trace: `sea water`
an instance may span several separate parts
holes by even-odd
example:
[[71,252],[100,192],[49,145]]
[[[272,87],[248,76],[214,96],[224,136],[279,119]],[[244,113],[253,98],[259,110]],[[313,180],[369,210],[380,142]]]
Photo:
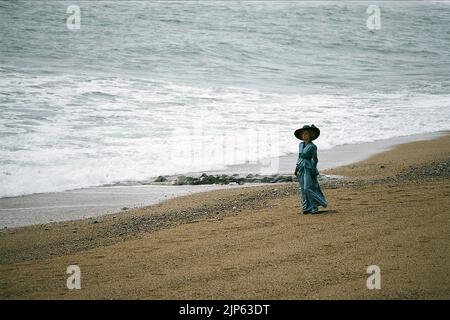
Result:
[[[226,166],[297,152],[298,142],[292,132],[301,125],[314,123],[322,130],[316,145],[323,150],[339,145],[449,129],[450,111],[450,5],[445,2],[403,2],[199,1],[0,1],[0,197],[66,190],[133,180],[139,181],[158,176],[220,169]],[[379,28],[368,28],[368,5],[375,5],[379,14]],[[70,28],[68,20],[73,12],[67,9],[74,4],[79,8],[79,28]]]

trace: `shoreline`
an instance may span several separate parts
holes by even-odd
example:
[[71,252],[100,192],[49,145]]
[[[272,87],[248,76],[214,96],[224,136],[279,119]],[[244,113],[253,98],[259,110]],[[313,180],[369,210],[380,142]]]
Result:
[[[155,205],[97,218],[4,230],[0,230],[0,298],[9,299],[298,299],[450,299],[450,234],[450,133],[437,139],[406,143],[357,163],[324,171],[335,174],[345,174],[348,178],[332,183],[325,181],[322,186],[330,205],[318,215],[300,215],[297,185],[292,183],[211,191],[178,197]],[[83,273],[82,290],[65,289],[67,265],[78,264]],[[382,290],[366,290],[366,266],[378,264],[382,271]]]
[[[425,141],[439,138],[448,134],[450,130],[438,131],[400,136],[386,139],[378,139],[374,141],[340,145],[336,146],[332,148],[323,150],[319,148],[319,159],[318,168],[320,172],[325,170],[347,165],[363,161],[377,154],[388,151],[398,145],[418,141]],[[289,154],[281,156],[277,159],[273,158],[262,161],[268,163],[272,161],[279,163],[279,167],[278,174],[291,174],[297,160],[298,153]],[[239,173],[246,174],[261,171],[261,165],[255,164],[241,164],[229,166],[226,170],[221,171],[219,170],[206,172],[216,174],[229,173],[227,174]]]
[[[273,158],[262,162],[278,161],[278,173],[274,178],[269,175],[261,175],[258,180],[259,183],[229,184],[202,184],[198,185],[188,184],[174,185],[170,183],[155,183],[149,180],[147,184],[139,184],[135,182],[130,185],[122,184],[85,188],[59,192],[33,194],[24,196],[0,198],[0,229],[21,227],[25,226],[92,218],[126,211],[160,203],[164,201],[189,194],[214,190],[241,187],[252,187],[269,183],[283,183],[292,181],[292,169],[297,159],[297,154],[290,154],[275,159]],[[334,179],[335,175],[328,173],[328,169],[355,163],[391,149],[399,144],[434,139],[447,135],[448,131],[439,131],[423,134],[417,134],[356,144],[341,145],[330,149],[319,151],[319,170],[325,179]],[[197,172],[184,175],[166,176],[168,180],[173,182],[181,177],[196,178],[203,174],[221,176],[226,174],[226,179],[231,180],[237,175],[245,181],[254,180],[254,178],[244,178],[249,174],[254,175],[264,172],[264,165],[259,164],[244,164],[229,166],[224,170],[206,171],[202,173]]]

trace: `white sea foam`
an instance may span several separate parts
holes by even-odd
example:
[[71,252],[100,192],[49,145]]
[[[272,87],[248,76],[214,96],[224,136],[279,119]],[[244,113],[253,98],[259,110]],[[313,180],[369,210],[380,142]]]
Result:
[[[1,155],[0,196],[14,196],[38,192],[58,191],[128,180],[140,180],[154,176],[217,169],[230,165],[286,154],[297,150],[297,142],[292,133],[294,129],[304,124],[314,123],[322,129],[322,134],[317,143],[320,148],[326,149],[336,145],[372,141],[376,139],[448,129],[450,95],[435,96],[424,94],[397,93],[393,94],[373,93],[350,95],[302,95],[273,93],[234,87],[195,87],[160,81],[144,81],[133,79],[74,77],[69,76],[28,78],[16,76],[13,80],[2,78],[0,82],[3,108],[0,112]],[[6,97],[14,95],[13,103]]]

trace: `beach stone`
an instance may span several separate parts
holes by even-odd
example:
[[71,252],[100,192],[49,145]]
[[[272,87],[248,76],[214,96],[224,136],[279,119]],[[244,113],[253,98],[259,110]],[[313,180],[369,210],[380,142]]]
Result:
[[215,184],[217,180],[215,176],[211,175],[207,176],[204,180],[207,184]]
[[158,176],[155,180],[155,182],[166,182],[167,180],[167,178],[163,176]]
[[200,179],[198,178],[192,177],[188,176],[190,177],[185,177],[184,179],[184,183],[182,184],[195,185],[199,184]]

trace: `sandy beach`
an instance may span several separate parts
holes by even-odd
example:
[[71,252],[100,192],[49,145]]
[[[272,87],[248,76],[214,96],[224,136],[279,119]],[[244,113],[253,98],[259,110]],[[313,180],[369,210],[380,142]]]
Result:
[[[0,297],[6,299],[450,299],[450,134],[431,140],[405,143],[357,163],[326,170],[321,173],[347,176],[344,180],[324,182],[322,187],[330,205],[318,215],[300,215],[297,183],[217,190],[178,197],[155,205],[120,213],[82,220],[0,230]],[[66,285],[66,267],[77,264],[81,269],[81,290],[67,290]],[[377,264],[381,270],[381,290],[368,290],[366,268]]]

